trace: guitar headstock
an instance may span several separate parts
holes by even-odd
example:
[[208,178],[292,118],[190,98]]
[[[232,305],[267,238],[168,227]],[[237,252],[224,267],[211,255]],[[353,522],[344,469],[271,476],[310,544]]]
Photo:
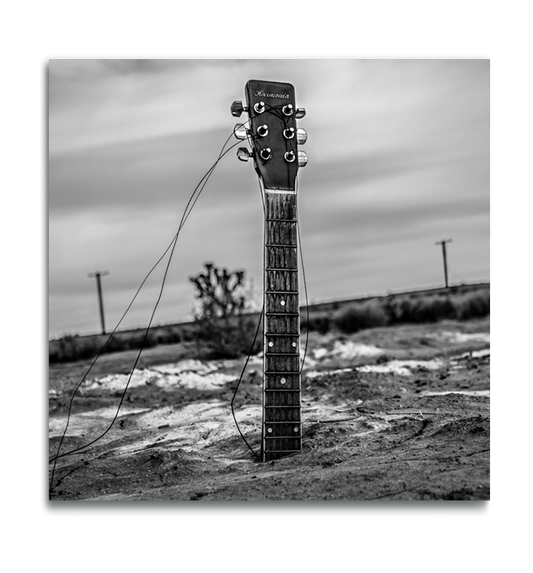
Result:
[[238,100],[231,105],[231,112],[237,118],[246,110],[250,119],[246,122],[235,127],[234,133],[238,139],[248,139],[252,148],[251,152],[244,148],[239,148],[237,155],[243,161],[253,158],[255,168],[266,189],[294,191],[296,178],[299,167],[306,166],[308,156],[297,148],[307,140],[307,133],[296,125],[296,120],[305,116],[305,109],[296,107],[294,87],[290,83],[250,80],[245,87],[247,108]]

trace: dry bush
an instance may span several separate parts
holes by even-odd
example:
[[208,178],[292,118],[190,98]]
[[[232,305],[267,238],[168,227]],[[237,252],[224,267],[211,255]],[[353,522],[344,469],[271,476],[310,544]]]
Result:
[[345,333],[352,333],[366,328],[384,326],[388,324],[388,317],[384,309],[382,304],[374,300],[356,304],[352,304],[337,311],[333,317],[333,322],[338,329]]

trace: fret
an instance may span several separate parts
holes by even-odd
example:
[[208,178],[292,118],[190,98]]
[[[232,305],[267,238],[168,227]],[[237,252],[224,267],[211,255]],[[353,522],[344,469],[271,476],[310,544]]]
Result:
[[297,249],[297,245],[295,244],[284,244],[274,243],[272,244],[266,244],[265,246],[268,248],[272,247],[277,248],[281,247],[286,248],[292,248]]
[[266,335],[269,337],[300,337],[300,333],[280,333],[276,334],[274,333],[270,333]]
[[265,312],[265,315],[268,316],[300,316],[300,313],[298,312]]
[[296,387],[293,387],[289,386],[286,381],[283,385],[281,382],[279,386],[270,386],[265,388],[265,392],[300,392],[300,388],[298,384]]
[[[285,455],[290,454],[294,454],[299,453],[303,450],[300,448],[296,450],[283,449],[285,450],[268,450],[269,454],[281,454],[278,457],[280,458]],[[287,436],[283,436],[280,438],[273,438],[270,436],[265,436],[266,438],[271,440],[274,439],[283,439],[283,437],[289,437]],[[291,439],[296,439],[292,437],[291,435]],[[274,457],[270,457],[271,460]]]
[[265,374],[270,375],[298,375],[300,374],[300,370],[296,370],[298,371],[269,371],[265,371]]

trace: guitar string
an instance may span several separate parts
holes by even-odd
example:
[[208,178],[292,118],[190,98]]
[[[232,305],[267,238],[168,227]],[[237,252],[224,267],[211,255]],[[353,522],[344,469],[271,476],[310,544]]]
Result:
[[[261,459],[261,454],[259,454],[252,448],[241,430],[235,414],[234,403],[248,363],[251,357],[257,338],[262,320],[264,320],[264,300],[262,309],[258,319],[257,325],[253,341],[250,347],[248,355],[245,361],[231,400],[230,405],[231,413],[238,432],[248,448],[257,459]],[[260,178],[258,178],[259,186],[264,214],[265,216],[266,210],[264,192],[262,186],[262,182]],[[251,148],[250,137],[254,136],[249,133],[248,142]]]
[[[116,420],[134,371],[144,347],[153,319],[161,298],[168,271],[180,232],[191,213],[204,188],[219,162],[225,155],[240,142],[235,143],[226,150],[225,148],[235,131],[234,129],[232,134],[228,137],[221,149],[217,160],[201,179],[188,200],[177,231],[167,248],[150,270],[142,281],[129,305],[107,340],[74,390],[70,400],[66,424],[55,456],[49,460],[49,463],[54,462],[50,484],[52,486],[58,459],[78,452],[92,445],[106,434],[111,428]],[[169,250],[171,250],[158,298],[155,305],[138,354],[123,392],[115,416],[107,429],[98,437],[87,444],[61,454],[60,451],[69,426],[74,397],[92,369],[98,359],[102,354],[130,309],[146,281],[165,256]]]

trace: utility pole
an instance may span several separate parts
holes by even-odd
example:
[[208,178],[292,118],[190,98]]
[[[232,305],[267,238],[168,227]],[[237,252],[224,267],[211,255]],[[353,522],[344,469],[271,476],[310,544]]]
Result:
[[105,327],[103,300],[102,292],[101,283],[100,277],[108,275],[110,271],[96,271],[93,273],[88,273],[88,277],[93,278],[91,277],[96,277],[97,289],[99,304],[100,315],[102,330],[102,334],[106,334]]
[[444,268],[445,283],[445,287],[448,288],[449,287],[448,280],[447,260],[446,253],[446,243],[453,241],[451,240],[453,239],[448,239],[446,240],[438,241],[434,244],[439,245],[439,243],[442,247],[442,251]]

